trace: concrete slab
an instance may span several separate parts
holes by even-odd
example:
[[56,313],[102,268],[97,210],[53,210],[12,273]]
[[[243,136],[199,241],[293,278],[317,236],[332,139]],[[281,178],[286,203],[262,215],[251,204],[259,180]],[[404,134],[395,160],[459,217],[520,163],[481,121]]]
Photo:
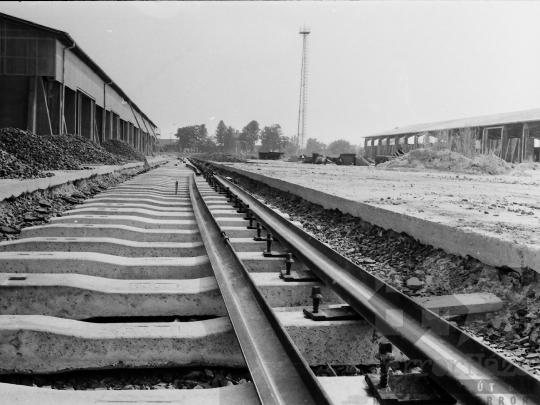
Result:
[[252,238],[256,236],[256,230],[251,229],[247,229],[247,227],[238,227],[226,226],[222,226],[221,229],[226,233],[228,237],[239,238]]
[[[245,267],[251,272],[266,272],[277,273],[283,269],[285,269],[285,265],[284,258],[266,258],[262,256],[260,252],[237,252],[237,254],[242,261]],[[297,270],[308,270],[308,268],[303,264],[297,261],[295,261],[292,265],[291,269],[296,271]]]
[[0,242],[0,252],[14,251],[53,251],[76,252],[91,252],[131,257],[187,257],[204,255],[206,252],[202,241],[190,242],[139,242],[113,238],[65,237],[36,237],[10,241]]
[[167,367],[193,365],[219,365],[231,367],[245,367],[245,363],[229,319],[225,317],[195,322],[97,324],[44,316],[24,315],[1,315],[0,320],[0,374],[25,373],[49,373],[81,369],[140,367]]
[[212,206],[210,206],[210,211],[214,217],[218,216],[222,218],[230,218],[228,217],[242,219],[244,218],[246,214],[244,213],[239,213],[238,214],[237,209],[225,209],[216,209]]
[[[266,251],[267,245],[265,241],[263,242],[253,240],[253,238],[231,238],[229,239],[235,251],[240,252],[261,252]],[[281,244],[273,241],[272,246],[272,251],[285,252],[285,250]]]
[[[194,322],[107,324],[99,324],[35,315],[0,315],[0,374],[23,373],[49,373],[72,369],[179,366],[191,364],[241,367],[245,364],[230,322],[226,317]],[[364,321],[349,321],[315,322],[304,318],[300,308],[275,309],[278,319],[285,328],[309,365],[334,364],[376,364],[377,360],[373,356],[378,350],[378,342],[383,339]],[[395,351],[397,359],[405,359],[402,353]]]
[[133,202],[117,203],[98,202],[90,200],[86,200],[82,205],[74,209],[77,210],[83,208],[128,208],[143,209],[152,211],[171,212],[185,212],[192,211],[191,204],[186,203],[181,205],[180,204],[176,207],[169,207],[163,206],[159,204],[153,204]]
[[312,305],[312,288],[316,286],[320,287],[322,296],[322,303],[326,305],[331,304],[344,304],[345,302],[340,298],[329,288],[322,282],[287,282],[280,278],[278,272],[273,273],[251,273],[251,276],[264,297],[271,307],[293,307],[308,306]]
[[79,207],[64,213],[64,216],[77,215],[117,215],[134,216],[143,218],[168,219],[181,219],[194,217],[192,209],[184,209],[184,211],[177,211],[181,209],[176,209],[175,212],[167,211],[160,211],[132,208],[109,208],[85,206],[83,207]]
[[71,216],[51,218],[50,223],[53,224],[64,224],[68,223],[77,224],[94,224],[117,225],[123,225],[136,227],[144,229],[198,229],[196,221],[187,219],[185,220],[174,220],[152,219],[133,216],[109,215],[69,215]]
[[45,273],[76,274],[86,275],[116,279],[191,279],[209,276],[213,276],[213,271],[207,255],[192,257],[126,257],[87,252],[0,252],[0,272],[28,274]]
[[378,405],[379,403],[370,390],[364,376],[346,376],[342,377],[318,377],[319,382],[332,400],[334,404],[345,405]]
[[133,391],[119,390],[91,391],[77,391],[57,390],[0,383],[0,391],[5,404],[48,405],[96,405],[124,403],[143,405],[168,404],[175,405],[187,404],[192,405],[261,405],[254,385],[250,383],[220,388],[208,389],[174,390],[170,389],[162,390],[141,390]]
[[122,225],[79,224],[48,224],[48,225],[28,227],[21,230],[20,240],[35,237],[95,237],[114,238],[142,242],[193,242],[201,240],[199,231],[194,229],[145,229]]
[[216,281],[214,277],[209,277],[187,280],[118,280],[75,274],[34,274],[22,275],[14,273],[0,274],[0,315],[43,315],[71,319],[87,319],[97,317],[171,316],[228,316]]
[[248,222],[241,217],[224,217],[218,216],[220,217],[214,217],[219,226],[233,226],[238,227],[247,226]]
[[175,195],[169,196],[157,195],[153,193],[145,193],[139,192],[135,193],[121,192],[117,192],[113,190],[109,193],[101,193],[98,198],[93,199],[96,200],[103,198],[113,198],[125,200],[126,199],[150,199],[163,202],[172,202],[189,201],[189,195],[186,194],[182,195]]
[[[353,321],[315,321],[305,318],[301,307],[291,308],[284,308],[274,308],[277,317],[296,345],[304,358],[310,365],[335,364],[378,364],[378,360],[374,356],[378,351],[378,343],[386,340],[365,320]],[[396,347],[394,354],[398,360],[407,358]],[[312,309],[311,305],[305,309]]]
[[96,197],[92,199],[83,201],[83,205],[93,203],[104,203],[102,204],[117,203],[128,204],[133,203],[137,204],[141,203],[145,204],[149,204],[155,207],[159,206],[162,207],[176,207],[191,206],[191,202],[189,198],[178,198],[176,202],[166,202],[155,199],[149,198],[134,198],[128,197],[124,198],[108,197]]

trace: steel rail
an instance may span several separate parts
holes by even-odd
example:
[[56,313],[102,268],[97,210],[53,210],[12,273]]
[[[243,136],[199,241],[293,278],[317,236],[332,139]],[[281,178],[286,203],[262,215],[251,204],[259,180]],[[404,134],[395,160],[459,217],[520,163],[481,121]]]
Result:
[[236,254],[226,237],[225,238],[200,193],[192,174],[189,184],[192,205],[202,238],[205,246],[228,312],[260,400],[262,405],[308,405],[313,404],[324,405],[332,402],[303,358],[287,333],[255,285],[249,273]]
[[540,404],[540,381],[517,365],[501,356],[437,315],[423,307],[316,239],[286,220],[238,186],[218,175],[214,175],[215,179],[245,202],[258,221],[279,240],[282,245],[296,256],[328,286],[411,359],[415,361],[441,386],[463,404],[504,405]]

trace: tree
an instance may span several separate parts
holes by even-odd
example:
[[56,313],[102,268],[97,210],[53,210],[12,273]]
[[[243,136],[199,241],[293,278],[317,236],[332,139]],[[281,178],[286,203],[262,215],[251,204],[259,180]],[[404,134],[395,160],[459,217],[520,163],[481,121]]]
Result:
[[217,146],[223,148],[225,145],[225,138],[227,130],[227,128],[223,121],[224,120],[221,120],[218,125],[216,129],[215,137]]
[[294,136],[290,138],[284,136],[282,142],[282,147],[286,154],[290,156],[299,154],[298,153],[300,148],[298,138],[298,136]]
[[234,138],[235,129],[233,127],[229,126],[225,131],[224,135],[224,139],[223,143],[225,151],[226,151],[232,148],[233,144]]
[[261,140],[261,151],[276,151],[281,149],[281,140],[282,132],[281,128],[279,124],[275,124],[268,127],[268,126],[263,129],[260,136]]
[[208,133],[205,124],[200,125],[188,126],[178,129],[175,135],[178,139],[179,148],[182,150],[196,148],[197,150],[200,146],[208,136]]
[[260,130],[258,121],[253,120],[243,128],[242,133],[239,140],[244,143],[246,152],[253,152],[254,146],[259,139],[260,135]]
[[327,148],[326,144],[323,143],[314,138],[308,138],[305,149],[304,153],[309,155],[313,153],[325,154]]
[[207,136],[201,143],[200,145],[200,149],[198,149],[202,152],[214,152],[217,148],[216,144],[213,137],[211,137]]
[[329,154],[333,156],[338,156],[343,153],[356,153],[356,149],[354,145],[351,145],[348,141],[340,139],[332,142],[329,144],[327,149],[328,153]]

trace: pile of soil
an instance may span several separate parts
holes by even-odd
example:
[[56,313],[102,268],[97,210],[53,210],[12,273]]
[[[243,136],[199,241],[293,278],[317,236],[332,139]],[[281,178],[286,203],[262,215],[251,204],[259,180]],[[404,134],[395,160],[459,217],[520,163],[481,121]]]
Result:
[[461,172],[475,174],[487,174],[496,175],[509,173],[514,167],[509,163],[492,154],[484,154],[476,156],[472,159],[467,157],[462,154],[448,150],[434,150],[421,148],[409,152],[393,160],[378,165],[377,168],[383,170],[406,170],[410,169],[415,170],[430,169],[454,172]]
[[22,162],[18,159],[12,155],[0,149],[0,178],[7,179],[28,179],[41,178],[53,176],[53,173],[44,173],[34,167],[28,165]]
[[123,141],[119,140],[110,139],[103,142],[101,146],[107,151],[113,154],[117,155],[126,159],[130,161],[146,161],[145,156],[141,153],[135,150],[132,146],[127,143]]
[[193,155],[194,158],[199,159],[204,161],[223,162],[240,163],[244,163],[247,161],[244,159],[242,159],[237,156],[233,154],[224,153],[220,152],[214,152],[210,153],[202,153]]

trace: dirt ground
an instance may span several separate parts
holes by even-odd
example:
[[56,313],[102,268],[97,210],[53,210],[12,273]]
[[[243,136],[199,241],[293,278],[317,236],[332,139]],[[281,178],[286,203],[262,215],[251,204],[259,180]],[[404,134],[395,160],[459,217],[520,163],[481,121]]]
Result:
[[304,164],[278,161],[254,161],[254,163],[231,163],[227,164],[242,169],[277,178],[352,200],[385,208],[392,211],[473,231],[525,244],[540,244],[540,165],[530,165],[529,169],[505,175],[477,175],[435,171],[386,171],[371,167]]

